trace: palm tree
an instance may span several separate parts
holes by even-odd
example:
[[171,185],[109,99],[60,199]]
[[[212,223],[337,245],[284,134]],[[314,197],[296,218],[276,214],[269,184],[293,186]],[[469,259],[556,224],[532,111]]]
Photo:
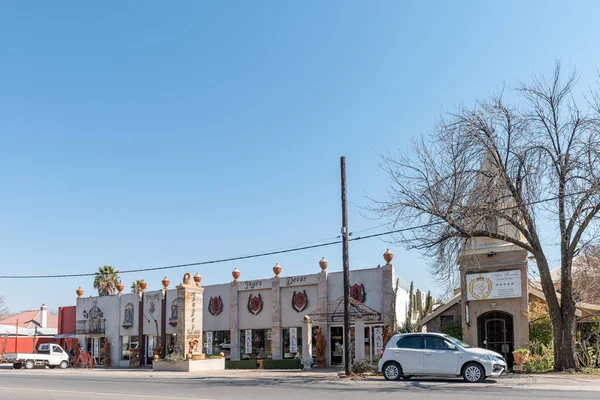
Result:
[[143,280],[141,279],[139,279],[133,282],[132,283],[130,288],[132,293],[141,293],[142,291],[140,285]]
[[110,266],[105,265],[105,266],[99,268],[94,281],[94,286],[98,291],[99,296],[109,295],[113,295],[120,278],[117,270]]

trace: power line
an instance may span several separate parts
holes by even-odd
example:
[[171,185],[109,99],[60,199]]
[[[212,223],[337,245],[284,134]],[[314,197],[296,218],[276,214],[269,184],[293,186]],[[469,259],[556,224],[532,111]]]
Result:
[[[268,256],[295,252],[341,244],[343,240],[335,240],[324,243],[287,248],[280,250],[269,251],[234,257],[183,264],[179,264],[156,267],[134,269],[118,271],[119,274],[165,270],[187,267],[207,265],[256,258]],[[1,275],[0,279],[38,279],[61,278],[86,277],[99,275],[96,271],[91,273],[67,274],[43,275]],[[358,241],[404,232],[447,223],[444,221],[437,221],[390,231],[357,237],[350,238],[349,241]],[[559,199],[559,195],[554,197],[533,201],[525,204],[528,206]],[[570,197],[576,195],[586,193],[583,191],[564,195],[563,197]],[[519,207],[517,206],[511,206],[500,210],[507,210]],[[368,231],[372,229],[367,229],[358,232]]]

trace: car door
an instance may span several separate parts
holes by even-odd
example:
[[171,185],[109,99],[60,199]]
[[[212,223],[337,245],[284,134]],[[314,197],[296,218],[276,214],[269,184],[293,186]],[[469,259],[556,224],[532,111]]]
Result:
[[458,374],[459,351],[456,347],[440,337],[426,335],[423,337],[424,347],[424,360],[423,369],[425,374],[454,375]]
[[396,348],[393,349],[394,357],[400,364],[404,374],[419,374],[423,372],[424,351],[423,348],[421,335],[412,335],[399,338],[396,344]]
[[60,347],[56,345],[52,345],[52,354],[50,358],[49,359],[49,364],[52,365],[56,365],[60,364],[60,363],[64,357],[64,352]]

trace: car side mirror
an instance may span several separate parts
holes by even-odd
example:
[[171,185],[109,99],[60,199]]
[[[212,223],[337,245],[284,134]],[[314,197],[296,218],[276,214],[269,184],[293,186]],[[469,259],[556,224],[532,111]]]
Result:
[[457,349],[457,347],[456,346],[452,344],[448,344],[448,350],[456,351]]

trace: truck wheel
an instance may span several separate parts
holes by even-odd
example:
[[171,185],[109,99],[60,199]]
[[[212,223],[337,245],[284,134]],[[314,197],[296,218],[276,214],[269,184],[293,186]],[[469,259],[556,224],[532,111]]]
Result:
[[32,369],[34,366],[34,362],[32,360],[29,360],[25,361],[24,365],[25,369]]
[[13,366],[14,369],[20,369],[22,368],[22,364],[20,363],[14,363]]
[[66,369],[68,366],[68,362],[66,360],[62,360],[64,361],[61,361],[60,366],[59,364],[60,369]]

